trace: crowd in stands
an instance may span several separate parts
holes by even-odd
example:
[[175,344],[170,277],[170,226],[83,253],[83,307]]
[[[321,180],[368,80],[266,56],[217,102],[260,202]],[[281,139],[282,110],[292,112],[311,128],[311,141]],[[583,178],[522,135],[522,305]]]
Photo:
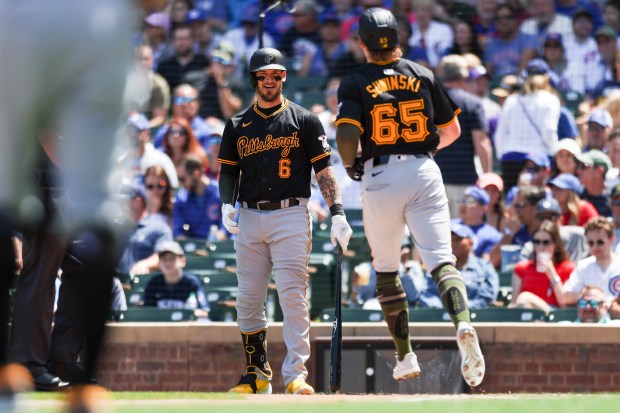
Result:
[[[431,69],[444,83],[451,98],[459,104],[462,135],[456,143],[436,154],[448,195],[453,223],[453,246],[459,267],[466,279],[471,302],[480,307],[497,305],[498,272],[513,270],[512,297],[504,305],[548,310],[569,305],[596,309],[591,298],[579,298],[582,288],[587,297],[603,295],[602,301],[612,317],[618,317],[620,275],[620,183],[620,0],[549,0],[513,1],[485,0],[296,0],[280,5],[265,15],[262,45],[280,49],[287,59],[288,79],[283,94],[318,114],[333,150],[333,158],[346,209],[361,209],[361,183],[347,179],[335,146],[335,124],[339,79],[365,61],[357,42],[357,19],[368,7],[388,7],[398,19],[403,56]],[[126,130],[126,147],[118,161],[127,171],[127,182],[136,225],[118,270],[134,275],[160,270],[158,246],[173,239],[231,239],[221,223],[217,155],[225,123],[236,112],[254,102],[247,75],[248,58],[258,47],[259,8],[258,0],[172,0],[167,10],[144,15],[135,36],[135,67],[130,76],[132,96]],[[410,305],[431,306],[440,303],[423,281],[429,277],[416,259],[414,247],[402,273],[410,275]],[[309,202],[314,221],[323,221],[328,215],[320,195]],[[515,270],[506,261],[508,246],[518,246]],[[304,78],[311,81],[312,99],[296,88]]]

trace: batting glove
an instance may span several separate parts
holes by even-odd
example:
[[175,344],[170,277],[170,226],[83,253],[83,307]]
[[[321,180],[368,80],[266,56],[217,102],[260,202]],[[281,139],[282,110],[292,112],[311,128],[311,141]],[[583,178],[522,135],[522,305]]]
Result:
[[345,167],[346,172],[351,179],[355,181],[361,181],[364,174],[364,165],[361,161],[361,157],[357,156],[359,157],[356,157],[353,165],[349,167]]
[[222,219],[224,226],[229,233],[234,234],[238,234],[239,232],[238,223],[233,220],[238,211],[234,207],[234,206],[230,204],[224,203],[222,206]]
[[335,247],[338,243],[341,247],[343,252],[347,250],[348,244],[353,232],[344,215],[333,215],[332,218],[331,233],[330,231],[331,238],[331,242]]

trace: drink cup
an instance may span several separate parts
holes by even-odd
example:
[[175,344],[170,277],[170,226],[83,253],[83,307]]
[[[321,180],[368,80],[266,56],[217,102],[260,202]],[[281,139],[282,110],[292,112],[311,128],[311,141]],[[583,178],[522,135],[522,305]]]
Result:
[[538,272],[544,273],[546,270],[548,264],[551,259],[551,254],[548,252],[540,252],[538,253],[537,254],[537,259],[536,268]]
[[503,245],[500,247],[502,260],[501,269],[502,272],[509,271],[513,271],[515,264],[519,261],[521,248],[519,245],[509,244],[511,245]]

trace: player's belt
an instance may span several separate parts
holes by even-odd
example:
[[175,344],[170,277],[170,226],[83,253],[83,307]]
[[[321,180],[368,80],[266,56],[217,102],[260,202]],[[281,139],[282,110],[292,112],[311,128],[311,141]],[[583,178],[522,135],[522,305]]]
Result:
[[375,167],[388,164],[390,161],[390,159],[397,160],[404,160],[408,157],[414,157],[419,159],[422,158],[430,158],[430,155],[427,153],[419,153],[415,154],[411,154],[391,155],[384,155],[377,157],[373,158],[373,167]]
[[270,211],[277,210],[288,207],[296,206],[301,204],[300,200],[296,198],[292,198],[274,202],[269,201],[249,202],[242,202],[243,207],[247,208],[256,209],[262,211]]

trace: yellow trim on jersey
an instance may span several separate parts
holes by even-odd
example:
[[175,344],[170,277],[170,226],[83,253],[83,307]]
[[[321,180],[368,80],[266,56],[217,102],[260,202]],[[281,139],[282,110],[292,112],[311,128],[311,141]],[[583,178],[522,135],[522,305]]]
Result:
[[450,125],[456,121],[457,119],[457,115],[460,114],[461,110],[459,109],[458,108],[455,112],[455,115],[453,119],[446,123],[441,125],[434,125],[438,128],[441,128],[446,127]]
[[360,130],[360,134],[363,134],[364,130],[360,122],[357,121],[353,119],[347,118],[342,118],[336,121],[336,126],[340,125],[342,123],[346,123],[351,124],[358,127]]
[[280,108],[270,115],[266,115],[260,111],[258,106],[258,102],[255,102],[253,109],[257,114],[265,119],[269,117],[274,116],[281,112],[282,111],[287,107],[289,102],[287,98],[283,98],[283,100],[281,108]]
[[238,165],[238,163],[234,161],[225,160],[220,158],[217,158],[217,161],[223,164],[233,165],[234,166]]
[[319,155],[311,159],[310,162],[313,163],[318,160],[319,160],[323,158],[331,155],[331,150],[330,152],[326,152]]

